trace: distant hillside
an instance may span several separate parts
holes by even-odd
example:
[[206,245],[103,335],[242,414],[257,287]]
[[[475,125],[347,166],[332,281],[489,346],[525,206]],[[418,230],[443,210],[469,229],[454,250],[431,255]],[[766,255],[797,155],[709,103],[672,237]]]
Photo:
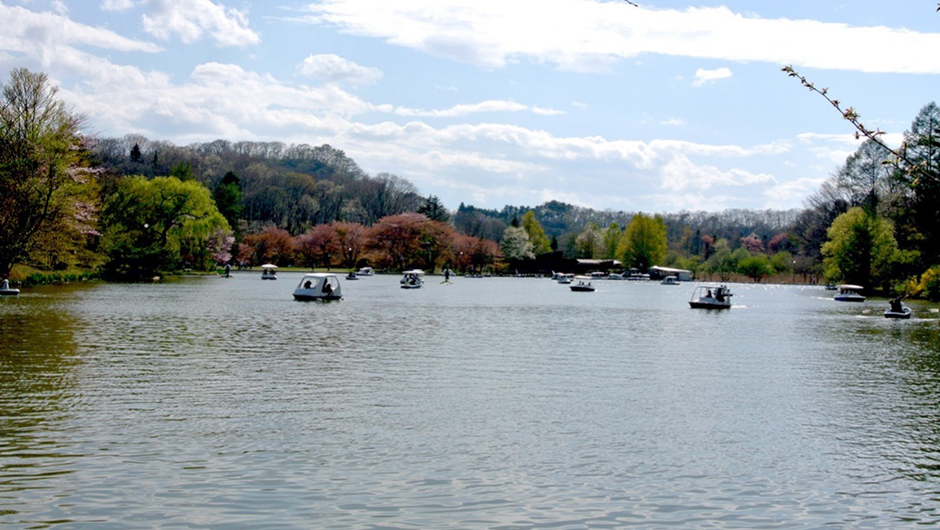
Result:
[[[315,225],[340,220],[372,224],[383,216],[418,210],[424,199],[418,189],[406,179],[386,173],[369,176],[344,151],[329,146],[289,145],[278,142],[230,142],[222,140],[180,147],[166,142],[149,140],[141,135],[129,135],[119,139],[98,139],[92,148],[98,163],[116,174],[153,176],[171,175],[198,180],[214,191],[228,172],[236,175],[242,193],[240,233],[251,232],[272,224],[298,234]],[[463,233],[493,240],[500,240],[505,227],[531,210],[548,235],[563,240],[594,223],[604,229],[613,222],[624,229],[636,212],[590,209],[553,200],[537,206],[506,206],[500,210],[479,208],[461,203],[453,217],[456,228]],[[683,212],[661,215],[666,222],[668,240],[675,242],[696,234],[728,239],[734,245],[741,237],[754,236],[766,241],[794,226],[800,210],[727,210],[722,212]]]

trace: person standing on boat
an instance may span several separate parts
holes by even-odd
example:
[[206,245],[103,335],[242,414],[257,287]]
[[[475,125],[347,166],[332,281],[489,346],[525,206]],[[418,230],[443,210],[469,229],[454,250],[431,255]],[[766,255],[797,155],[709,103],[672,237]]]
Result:
[[450,273],[449,269],[445,269],[444,272],[445,282],[449,282],[450,274]]
[[891,300],[890,304],[890,308],[892,312],[900,313],[903,312],[903,307],[900,295],[894,299]]

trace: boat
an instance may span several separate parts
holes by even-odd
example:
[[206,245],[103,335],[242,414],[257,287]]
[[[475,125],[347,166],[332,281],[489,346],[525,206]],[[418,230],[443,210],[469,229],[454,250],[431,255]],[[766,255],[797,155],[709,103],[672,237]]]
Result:
[[696,287],[689,302],[691,308],[712,309],[727,309],[732,307],[731,298],[733,295],[725,285],[713,286],[704,285]]
[[557,283],[562,284],[571,284],[574,278],[574,274],[559,273],[557,276]]
[[669,275],[671,276],[666,276],[661,282],[662,285],[680,285],[680,284],[677,277],[673,275]]
[[425,273],[420,269],[414,269],[412,270],[404,271],[402,279],[400,280],[401,288],[406,289],[414,289],[421,288],[424,283],[423,277]]
[[9,286],[9,282],[6,278],[2,283],[2,287],[0,287],[0,296],[16,296],[21,292],[16,288],[12,288]]
[[900,298],[895,298],[890,303],[889,309],[884,312],[884,317],[891,319],[910,319],[912,312],[911,308],[901,302]]
[[348,280],[358,280],[359,278],[356,272],[354,271],[350,271],[346,276],[347,281]]
[[262,272],[262,280],[277,280],[277,266],[272,264],[265,264],[261,266]]
[[864,302],[867,298],[860,293],[865,289],[862,286],[849,284],[846,284],[838,286],[839,293],[835,295],[833,299],[837,301],[850,302]]
[[340,281],[334,273],[307,273],[301,280],[293,293],[294,300],[307,301],[319,301],[340,300],[342,297]]
[[361,267],[357,273],[357,276],[374,276],[374,271],[372,267]]
[[568,287],[574,292],[594,292],[595,290],[591,283],[591,277],[585,276],[577,276],[573,279],[578,281],[576,283],[573,280]]

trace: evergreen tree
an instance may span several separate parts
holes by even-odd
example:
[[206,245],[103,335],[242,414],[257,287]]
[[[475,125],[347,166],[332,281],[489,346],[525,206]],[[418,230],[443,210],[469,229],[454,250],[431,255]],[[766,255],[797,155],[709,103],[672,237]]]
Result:
[[423,214],[429,219],[433,221],[446,222],[450,220],[450,214],[437,196],[431,195],[425,199],[423,204],[417,209],[417,213]]

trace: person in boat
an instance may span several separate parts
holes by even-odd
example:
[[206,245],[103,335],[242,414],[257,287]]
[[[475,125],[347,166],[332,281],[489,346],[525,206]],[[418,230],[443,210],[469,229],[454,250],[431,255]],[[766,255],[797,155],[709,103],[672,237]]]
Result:
[[328,296],[332,295],[333,291],[333,289],[330,283],[328,282],[324,282],[323,291],[326,296]]
[[311,281],[309,280],[307,280],[304,285],[304,289],[310,289],[312,285]]
[[891,312],[899,313],[903,312],[903,305],[901,301],[901,297],[899,296],[890,301],[890,308]]
[[0,289],[5,290],[9,290],[9,283],[8,279],[4,279],[2,283],[2,287],[0,287]]

